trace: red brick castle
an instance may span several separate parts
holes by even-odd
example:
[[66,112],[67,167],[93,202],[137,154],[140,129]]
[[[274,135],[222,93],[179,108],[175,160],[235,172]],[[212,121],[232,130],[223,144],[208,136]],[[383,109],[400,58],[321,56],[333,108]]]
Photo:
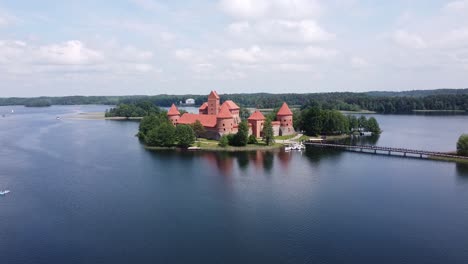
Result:
[[[208,100],[200,106],[198,114],[185,113],[181,116],[176,106],[173,103],[167,114],[169,119],[174,126],[181,124],[189,125],[194,123],[198,120],[204,127],[206,131],[205,138],[219,139],[222,135],[238,133],[238,125],[241,121],[240,115],[240,107],[231,100],[224,101],[224,103],[220,105],[220,98],[216,91],[212,91],[208,96]],[[272,121],[273,130],[275,136],[282,135],[290,135],[295,133],[293,126],[293,114],[285,102],[277,113],[277,121]],[[266,119],[260,111],[256,110],[248,119],[249,129],[249,135],[252,134],[258,137],[262,137],[263,126]]]

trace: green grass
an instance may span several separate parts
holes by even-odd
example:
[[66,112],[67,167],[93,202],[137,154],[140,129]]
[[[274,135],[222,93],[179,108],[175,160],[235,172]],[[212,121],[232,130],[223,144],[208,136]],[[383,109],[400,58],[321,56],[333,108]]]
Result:
[[303,136],[299,137],[298,141],[300,142],[301,141],[306,141],[310,139],[310,137],[306,135],[301,135]]
[[277,136],[276,135],[275,140],[287,140],[292,138],[296,136],[295,133],[294,135],[281,136]]

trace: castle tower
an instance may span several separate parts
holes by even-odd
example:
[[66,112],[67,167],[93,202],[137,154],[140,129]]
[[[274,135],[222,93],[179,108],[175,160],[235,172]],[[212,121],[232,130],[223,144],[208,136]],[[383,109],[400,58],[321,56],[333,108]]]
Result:
[[234,132],[235,131],[234,124],[234,119],[232,115],[229,110],[228,106],[227,105],[223,105],[220,109],[220,110],[217,116],[217,128],[220,135],[229,134]]
[[255,137],[259,138],[263,129],[263,125],[265,121],[265,117],[264,116],[260,111],[256,110],[248,119],[248,123],[251,124],[252,128],[252,133]]
[[279,134],[280,136],[291,135],[295,133],[293,126],[293,114],[286,103],[284,102],[277,114],[277,119],[280,123],[280,129]]
[[176,104],[172,104],[172,105],[167,114],[168,118],[175,127],[178,122],[180,117],[180,113],[175,105]]
[[216,91],[211,91],[211,92],[208,97],[208,115],[217,115],[219,111],[220,107],[220,98]]

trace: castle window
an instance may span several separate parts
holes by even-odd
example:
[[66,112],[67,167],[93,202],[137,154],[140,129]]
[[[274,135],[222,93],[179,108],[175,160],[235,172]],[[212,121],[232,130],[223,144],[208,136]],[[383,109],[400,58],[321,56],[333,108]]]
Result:
[[223,128],[225,126],[224,122],[223,124]]
[[286,122],[286,119],[284,119],[284,122]]
[[225,127],[224,130],[225,131],[226,131]]

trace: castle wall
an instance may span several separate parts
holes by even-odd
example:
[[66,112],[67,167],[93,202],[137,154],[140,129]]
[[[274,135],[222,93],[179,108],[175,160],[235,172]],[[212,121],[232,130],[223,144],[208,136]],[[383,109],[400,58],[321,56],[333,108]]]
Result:
[[274,125],[272,125],[273,131],[274,136],[279,136],[280,134],[280,125],[278,124]]

